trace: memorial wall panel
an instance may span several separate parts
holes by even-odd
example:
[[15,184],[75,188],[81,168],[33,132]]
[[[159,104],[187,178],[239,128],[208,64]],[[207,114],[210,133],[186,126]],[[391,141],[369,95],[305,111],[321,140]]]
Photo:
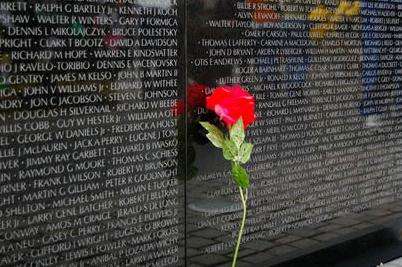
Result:
[[224,130],[223,121],[206,108],[206,98],[221,87],[232,89],[240,86],[254,96],[257,120],[248,128],[246,139],[254,145],[250,161],[245,167],[250,174],[247,217],[239,255],[239,266],[269,266],[302,256],[384,228],[402,219],[400,202],[402,189],[401,127],[402,117],[402,59],[402,1],[278,0],[15,0],[0,0],[0,266],[228,266],[231,262],[242,215],[239,190],[231,175],[231,166],[208,140],[200,121],[206,121]]
[[[236,1],[210,1],[194,0],[189,3],[188,43],[189,51],[189,79],[204,85],[211,91],[222,86],[239,84],[252,92],[256,99],[257,121],[248,129],[248,137],[255,147],[247,169],[251,174],[250,181],[248,213],[241,257],[242,264],[251,263],[266,266],[337,243],[349,238],[348,233],[359,235],[376,223],[363,213],[373,208],[379,210],[387,203],[393,203],[401,197],[400,151],[401,133],[401,3],[397,1],[263,1],[256,0]],[[200,171],[188,184],[188,238],[189,262],[211,266],[231,261],[242,215],[238,190],[231,176],[230,169],[217,149],[210,144],[201,145],[194,143],[197,158],[193,164]],[[353,226],[339,223],[349,219]]]
[[105,0],[87,1],[2,1],[0,3],[0,47],[1,51],[0,112],[0,266],[48,266],[52,265],[109,266],[161,266],[182,264],[184,222],[183,218],[184,198],[183,184],[177,178],[178,154],[178,136],[177,119],[171,107],[179,98],[183,72],[182,67],[183,25],[181,21],[183,9],[176,1],[109,1]]

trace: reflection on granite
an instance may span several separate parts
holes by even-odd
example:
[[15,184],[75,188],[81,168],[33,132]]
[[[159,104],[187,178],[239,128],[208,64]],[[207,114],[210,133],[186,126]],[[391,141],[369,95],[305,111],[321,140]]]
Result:
[[[400,52],[393,49],[393,45],[401,41],[395,26],[399,17],[397,1],[389,1],[381,10],[365,1],[334,1],[330,3],[305,3],[290,1],[214,1],[192,0],[189,6],[189,55],[188,68],[190,78],[213,88],[217,84],[240,83],[256,96],[259,119],[249,130],[249,138],[257,145],[248,169],[251,173],[250,206],[242,247],[244,251],[240,260],[244,266],[250,265],[267,266],[310,253],[382,228],[381,224],[402,218],[398,211],[393,212],[386,208],[387,203],[394,203],[401,198],[401,112],[399,95],[401,91],[398,68]],[[229,265],[240,213],[231,211],[229,205],[220,214],[214,209],[193,209],[187,211],[187,227],[191,252],[190,263],[201,265]],[[200,171],[196,177],[187,183],[187,204],[206,201],[239,202],[226,165],[216,157],[214,148],[201,146],[196,149],[195,165]],[[384,11],[392,18],[388,22],[377,20],[380,37],[375,40],[365,31]],[[204,245],[210,239],[215,244],[203,246],[196,240],[190,242],[193,235],[202,237]],[[324,14],[311,14],[322,10]],[[225,263],[221,255],[229,259]]]
[[[257,264],[257,266],[272,266],[339,244],[386,228],[391,228],[402,219],[402,203],[398,202],[394,202],[357,214],[351,213],[339,218],[308,227],[281,234],[275,238],[263,240],[252,241],[244,244],[239,258],[240,260],[239,266],[251,266]],[[212,254],[204,255],[200,252],[210,244],[220,242],[223,234],[215,229],[210,229],[204,229],[200,231],[194,230],[188,233],[189,240],[194,239],[192,245],[192,252],[189,256],[189,262],[195,266],[230,266],[231,248],[218,254]],[[201,241],[196,238],[202,237]]]

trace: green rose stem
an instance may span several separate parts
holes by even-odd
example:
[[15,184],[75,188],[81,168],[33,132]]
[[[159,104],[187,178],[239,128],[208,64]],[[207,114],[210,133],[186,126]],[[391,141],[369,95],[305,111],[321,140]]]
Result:
[[238,254],[244,229],[247,213],[247,201],[248,191],[246,188],[244,193],[242,188],[239,185],[239,190],[241,198],[243,209],[243,215],[241,223],[236,246],[233,258],[232,267],[236,267],[237,257],[238,259]]
[[238,186],[242,203],[243,211],[242,221],[241,222],[236,245],[233,257],[232,267],[235,267],[237,262],[238,254],[245,225],[247,214],[247,207],[248,189],[250,185],[249,176],[246,169],[245,169],[239,164],[246,164],[250,159],[253,148],[253,144],[245,142],[245,134],[243,121],[241,117],[233,126],[229,128],[229,136],[225,136],[221,130],[215,126],[207,122],[200,122],[203,127],[208,131],[207,137],[215,147],[222,149],[223,155],[224,158],[232,163],[232,169],[231,171],[234,181]]

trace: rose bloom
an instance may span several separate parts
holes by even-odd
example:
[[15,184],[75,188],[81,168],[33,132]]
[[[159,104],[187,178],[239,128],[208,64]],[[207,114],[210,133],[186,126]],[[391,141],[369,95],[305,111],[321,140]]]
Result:
[[225,124],[229,128],[234,124],[241,118],[243,119],[244,128],[246,129],[248,126],[254,122],[256,118],[255,113],[255,100],[253,96],[245,89],[238,85],[232,86],[225,86],[219,87],[215,89],[211,96],[207,97],[206,106],[208,110],[214,111]]
[[[206,86],[201,84],[195,83],[193,83],[187,86],[187,110],[190,111],[194,110],[195,108],[202,107],[200,108],[205,107],[206,93]],[[173,108],[173,110],[177,116],[182,115],[185,111],[185,102],[182,98],[181,100],[177,101]]]
[[184,112],[185,114],[185,101],[181,99],[177,101],[172,108],[173,113],[174,111],[174,116],[179,116],[183,114]]

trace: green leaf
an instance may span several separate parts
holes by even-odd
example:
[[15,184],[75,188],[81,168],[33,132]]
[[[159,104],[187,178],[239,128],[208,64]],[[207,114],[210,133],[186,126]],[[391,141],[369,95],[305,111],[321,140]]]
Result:
[[232,174],[237,185],[242,188],[245,189],[247,189],[250,185],[249,176],[247,172],[243,167],[236,163],[233,163],[232,166]]
[[221,133],[223,136],[223,134],[219,128],[212,124],[208,122],[200,122],[201,125],[209,132]]
[[219,148],[222,148],[225,140],[224,135],[220,129],[213,125],[207,122],[200,122],[200,123],[208,132],[207,137],[211,142],[213,145]]
[[230,130],[229,135],[230,133],[230,139],[236,144],[237,148],[240,148],[245,138],[244,126],[242,118],[240,118],[232,127]]
[[214,146],[218,148],[222,148],[223,146],[224,138],[219,137],[219,136],[212,133],[208,133],[206,136],[211,142]]
[[238,150],[235,144],[232,140],[229,140],[225,139],[223,143],[223,155],[226,160],[231,160],[231,161],[235,159],[236,158],[238,154]]
[[249,143],[243,143],[240,148],[238,157],[238,161],[244,164],[248,162],[250,159],[253,148],[254,147],[253,144]]

